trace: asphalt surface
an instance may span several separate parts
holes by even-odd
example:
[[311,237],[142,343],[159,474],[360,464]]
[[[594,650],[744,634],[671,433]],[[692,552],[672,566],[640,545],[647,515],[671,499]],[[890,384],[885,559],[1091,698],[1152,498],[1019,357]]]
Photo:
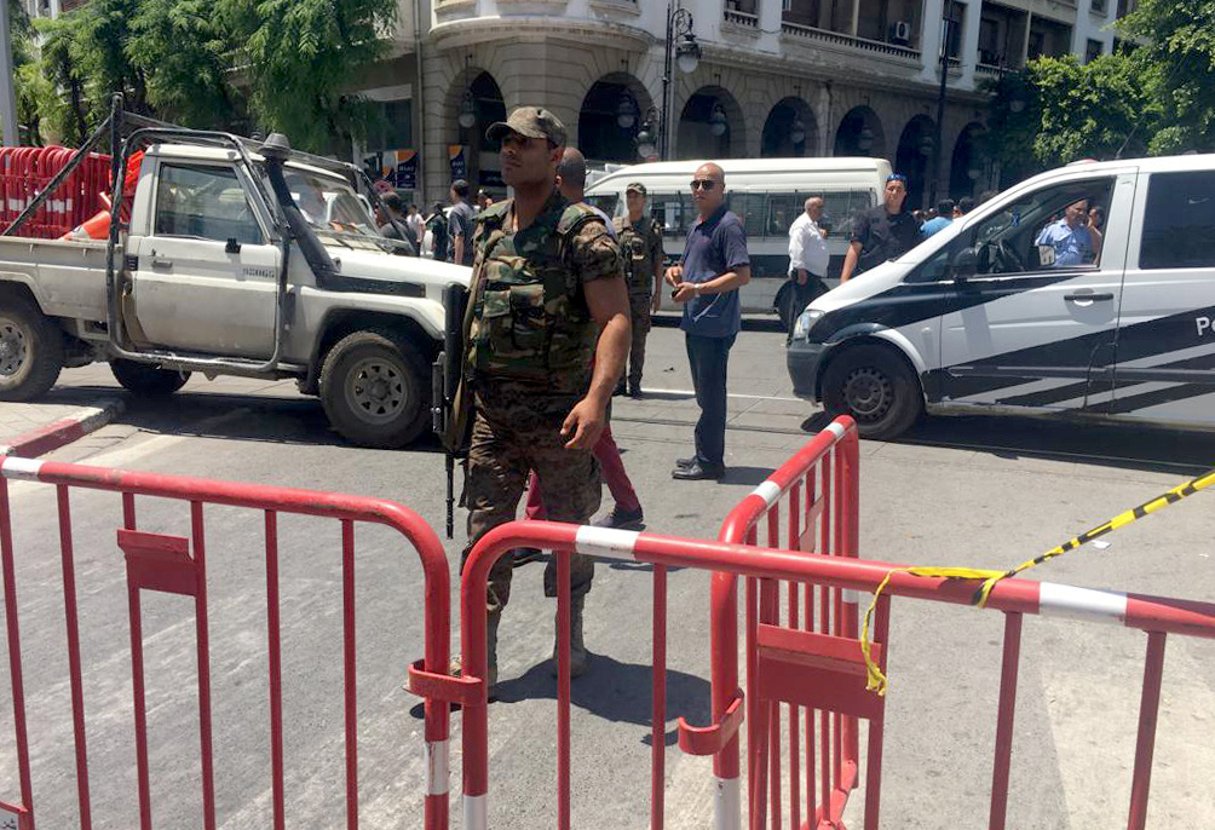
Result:
[[[1024,419],[971,417],[928,420],[901,443],[863,442],[861,468],[861,556],[896,562],[1002,567],[1020,562],[1207,468],[1215,457],[1215,435]],[[399,500],[442,531],[443,459],[431,443],[402,453],[354,449],[328,430],[319,402],[293,394],[289,385],[193,379],[179,395],[161,404],[131,400],[118,421],[52,456],[95,465],[338,491]],[[1025,620],[1008,826],[1040,828],[1102,828],[1123,823],[1128,805],[1145,637],[1130,630],[1062,620]],[[882,807],[886,827],[978,827],[986,824],[1003,620],[996,613],[898,600],[893,604]],[[732,354],[728,476],[723,482],[672,483],[673,460],[688,453],[696,413],[679,332],[661,327],[652,334],[644,401],[617,401],[613,427],[653,532],[713,538],[730,508],[811,437],[800,426],[814,412],[790,395],[779,332],[746,331]],[[338,522],[284,517],[279,521],[287,816],[289,828],[344,826],[341,533]],[[651,573],[648,568],[600,564],[587,605],[586,640],[595,657],[591,674],[573,684],[573,827],[632,828],[648,826]],[[205,509],[218,826],[268,828],[271,798],[264,518],[257,510]],[[420,709],[402,689],[407,663],[422,655],[422,572],[407,544],[388,528],[357,529],[356,583],[361,827],[421,827],[423,766]],[[94,828],[138,827],[126,573],[114,536],[123,519],[117,495],[78,492],[71,497]],[[67,828],[78,822],[55,488],[20,481],[10,486],[38,827]],[[553,604],[541,595],[541,565],[520,568],[501,632],[499,701],[490,707],[490,825],[534,829],[554,825],[555,683],[549,673]],[[197,673],[192,599],[146,593],[142,602],[154,826],[201,826]],[[1213,495],[1204,492],[1112,535],[1109,548],[1075,551],[1028,575],[1057,582],[1207,600],[1215,599]],[[1209,779],[1215,767],[1215,664],[1210,643],[1170,637],[1148,826],[1201,826],[1215,806]],[[689,569],[670,574],[666,826],[709,827],[713,791],[710,765],[674,747],[676,717],[708,722],[708,574]],[[142,497],[136,506],[141,530],[189,536],[188,507]],[[0,704],[0,802],[17,795],[11,711]],[[459,827],[459,716],[452,720],[452,825]],[[64,387],[109,387],[104,372],[64,372]],[[454,570],[464,543],[462,513],[446,549]],[[0,645],[0,677],[9,678],[6,646]],[[858,825],[860,791],[848,815]]]

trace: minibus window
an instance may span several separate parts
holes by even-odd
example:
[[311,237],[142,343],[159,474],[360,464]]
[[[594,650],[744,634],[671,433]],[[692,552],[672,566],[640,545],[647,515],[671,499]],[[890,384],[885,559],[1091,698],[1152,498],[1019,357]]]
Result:
[[1215,235],[1215,171],[1156,173],[1150,179],[1141,243],[1139,265],[1141,269],[1206,268],[1215,266],[1215,249],[1210,242]]

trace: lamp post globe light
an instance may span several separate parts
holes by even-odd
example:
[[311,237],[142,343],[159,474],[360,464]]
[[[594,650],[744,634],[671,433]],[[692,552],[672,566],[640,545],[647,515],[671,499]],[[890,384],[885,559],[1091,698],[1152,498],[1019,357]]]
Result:
[[471,90],[466,90],[460,106],[457,120],[461,128],[468,129],[472,128],[476,122],[476,111],[475,102]]
[[632,95],[627,90],[621,94],[616,111],[616,121],[619,128],[623,130],[631,130],[636,123],[638,114],[638,106]]
[[791,126],[789,137],[792,144],[796,145],[804,143],[806,138],[805,126],[800,118],[795,118]]
[[641,158],[648,161],[656,158],[658,154],[658,138],[656,134],[656,126],[658,122],[658,113],[654,107],[649,107],[635,140],[638,153]]
[[726,113],[720,103],[715,103],[709,118],[710,132],[716,137],[721,137],[726,133],[728,126]]
[[868,126],[864,126],[858,133],[856,143],[857,149],[863,152],[868,152],[873,146],[875,136],[873,132]]
[[[676,65],[684,75],[693,72],[697,69],[701,55],[701,48],[692,30],[694,20],[690,11],[679,7],[673,1],[667,5],[666,34],[664,49],[664,73],[662,79],[662,93],[661,110],[657,115],[658,145],[655,149],[662,159],[669,155],[669,138],[673,101],[673,72]],[[652,139],[654,133],[648,132],[648,137]],[[641,142],[639,133],[638,139],[639,151]]]

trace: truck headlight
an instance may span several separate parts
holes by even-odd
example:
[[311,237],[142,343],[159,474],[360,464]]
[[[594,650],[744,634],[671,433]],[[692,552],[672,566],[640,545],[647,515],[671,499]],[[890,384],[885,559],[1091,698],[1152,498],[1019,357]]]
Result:
[[807,339],[810,331],[815,323],[823,316],[825,312],[817,309],[807,308],[798,318],[794,326],[793,338],[802,340]]

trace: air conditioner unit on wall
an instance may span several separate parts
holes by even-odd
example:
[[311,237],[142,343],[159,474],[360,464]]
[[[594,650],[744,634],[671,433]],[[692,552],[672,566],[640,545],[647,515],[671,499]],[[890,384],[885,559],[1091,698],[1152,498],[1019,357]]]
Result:
[[890,35],[890,42],[903,45],[909,44],[911,37],[911,24],[907,21],[898,21],[891,26]]

